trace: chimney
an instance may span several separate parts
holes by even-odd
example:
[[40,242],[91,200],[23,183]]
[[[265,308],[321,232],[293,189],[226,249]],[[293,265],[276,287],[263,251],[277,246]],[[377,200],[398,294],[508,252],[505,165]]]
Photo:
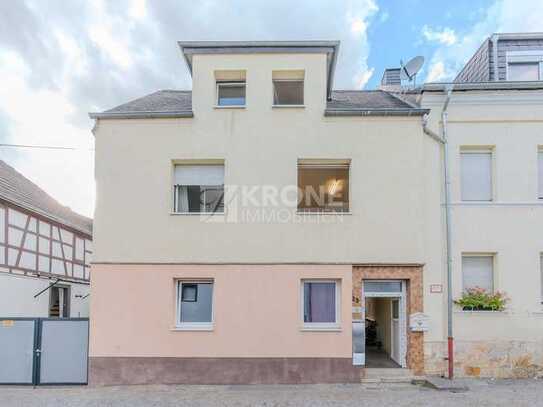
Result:
[[400,74],[401,68],[389,68],[384,71],[379,89],[389,91],[399,91],[401,88],[401,81]]

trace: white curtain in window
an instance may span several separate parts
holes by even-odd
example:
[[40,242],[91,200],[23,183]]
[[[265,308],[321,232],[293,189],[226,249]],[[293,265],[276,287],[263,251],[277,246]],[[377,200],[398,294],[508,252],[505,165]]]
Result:
[[490,152],[465,152],[461,153],[461,198],[465,201],[492,201],[492,153]]
[[177,206],[176,211],[179,212],[188,212],[189,210],[188,193],[188,189],[185,187],[178,186],[176,189],[177,193]]
[[493,292],[493,256],[462,256],[462,263],[463,287],[464,290],[477,287],[485,289],[489,293]]
[[175,165],[174,176],[176,186],[177,185],[184,185],[215,186],[224,184],[224,165]]

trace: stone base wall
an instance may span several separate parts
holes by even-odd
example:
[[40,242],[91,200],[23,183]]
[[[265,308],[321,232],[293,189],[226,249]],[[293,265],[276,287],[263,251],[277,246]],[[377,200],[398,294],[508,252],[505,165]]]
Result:
[[164,357],[90,357],[89,384],[93,386],[139,384],[279,384],[353,383],[359,383],[364,370],[352,365],[352,358],[186,358]]
[[[456,377],[481,377],[504,378],[520,378],[543,377],[543,339],[536,341],[455,341],[455,360],[454,365]],[[429,375],[442,375],[446,373],[447,365],[445,358],[447,354],[447,342],[426,342],[424,348],[425,373]]]

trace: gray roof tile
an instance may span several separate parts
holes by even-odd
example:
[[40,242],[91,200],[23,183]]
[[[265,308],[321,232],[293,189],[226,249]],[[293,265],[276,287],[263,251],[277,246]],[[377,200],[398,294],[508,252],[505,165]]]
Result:
[[0,198],[28,210],[38,213],[57,222],[78,230],[92,236],[92,219],[83,216],[62,205],[38,186],[18,172],[12,167],[0,159]]
[[337,91],[333,91],[331,100],[327,102],[327,109],[402,109],[411,108],[413,107],[386,92],[381,90],[341,90]]
[[[183,112],[192,114],[192,98],[191,91],[171,90],[161,90],[97,114],[91,114],[91,117],[103,118],[112,117],[122,117],[129,118],[142,116],[151,117],[160,117],[160,115],[167,117],[169,113],[176,113]],[[332,92],[331,100],[327,101],[327,109],[350,111],[369,109],[378,110],[411,110],[415,107],[386,92],[381,90],[337,90]]]
[[174,112],[183,111],[190,112],[192,109],[192,102],[191,91],[177,90],[160,90],[153,93],[128,102],[108,110],[102,113],[126,113],[149,112]]

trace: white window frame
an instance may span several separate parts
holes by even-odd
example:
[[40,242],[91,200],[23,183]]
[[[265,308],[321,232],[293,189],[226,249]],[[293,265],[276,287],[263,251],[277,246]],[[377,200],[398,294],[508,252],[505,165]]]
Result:
[[490,258],[491,260],[492,269],[491,272],[492,272],[491,276],[492,290],[490,294],[496,293],[498,291],[496,285],[497,285],[496,276],[496,253],[476,253],[466,252],[461,254],[461,292],[465,292],[464,281],[464,275],[463,260],[465,257],[474,258]]
[[[175,293],[176,303],[175,330],[186,331],[211,331],[214,327],[214,314],[215,292],[215,281],[212,279],[206,279],[202,280],[196,279],[175,279],[175,285],[176,295]],[[203,284],[212,284],[211,311],[211,322],[183,322],[180,320],[181,316],[181,306],[182,284]]]
[[539,77],[538,82],[543,80],[543,50],[528,50],[526,51],[508,51],[506,54],[506,81],[511,81],[510,77],[509,68],[510,64],[520,63],[518,64],[527,63],[539,63]]
[[[460,185],[460,201],[469,203],[473,202],[477,203],[494,202],[496,198],[496,179],[495,181],[496,166],[495,162],[496,158],[495,153],[495,149],[493,146],[483,147],[461,146],[460,149],[459,163]],[[463,187],[462,182],[462,158],[463,154],[490,154],[491,163],[490,186],[491,190],[490,199],[486,200],[464,199],[462,192]]]
[[[215,108],[222,109],[242,109],[246,107],[247,103],[247,85],[246,81],[216,81],[216,91]],[[245,103],[241,105],[219,105],[219,87],[238,87],[242,85],[245,87]]]
[[[305,96],[306,88],[305,83],[305,79],[272,79],[272,107],[275,108],[304,108],[305,106],[306,94]],[[274,83],[277,82],[302,82],[303,86],[303,93],[302,95],[303,99],[302,104],[276,104],[275,101],[275,90]]]
[[352,159],[306,159],[300,158],[297,160],[296,181],[296,185],[299,189],[298,179],[300,168],[309,168],[311,167],[316,169],[337,168],[348,168],[348,190],[349,192],[348,211],[328,211],[324,210],[320,211],[311,211],[298,208],[298,201],[296,204],[296,214],[299,215],[352,215],[353,206],[352,183],[351,179],[352,173],[351,169],[352,163]]
[[[177,187],[182,185],[176,184],[175,173],[176,166],[190,165],[207,166],[224,166],[225,177],[226,179],[226,165],[225,161],[219,160],[220,161],[215,160],[193,161],[192,160],[182,161],[173,160],[171,170],[171,184],[172,188],[171,215],[194,216],[218,216],[225,215],[226,209],[225,199],[224,195],[225,191],[225,181],[223,178],[223,210],[212,212],[207,211],[189,212],[185,212],[177,211]],[[205,191],[204,193],[204,200],[205,198]]]
[[[302,326],[301,331],[337,331],[341,330],[341,280],[337,279],[301,279],[300,290],[300,319]],[[304,313],[305,293],[304,289],[305,283],[335,283],[335,322],[327,323],[322,323],[304,322]]]

